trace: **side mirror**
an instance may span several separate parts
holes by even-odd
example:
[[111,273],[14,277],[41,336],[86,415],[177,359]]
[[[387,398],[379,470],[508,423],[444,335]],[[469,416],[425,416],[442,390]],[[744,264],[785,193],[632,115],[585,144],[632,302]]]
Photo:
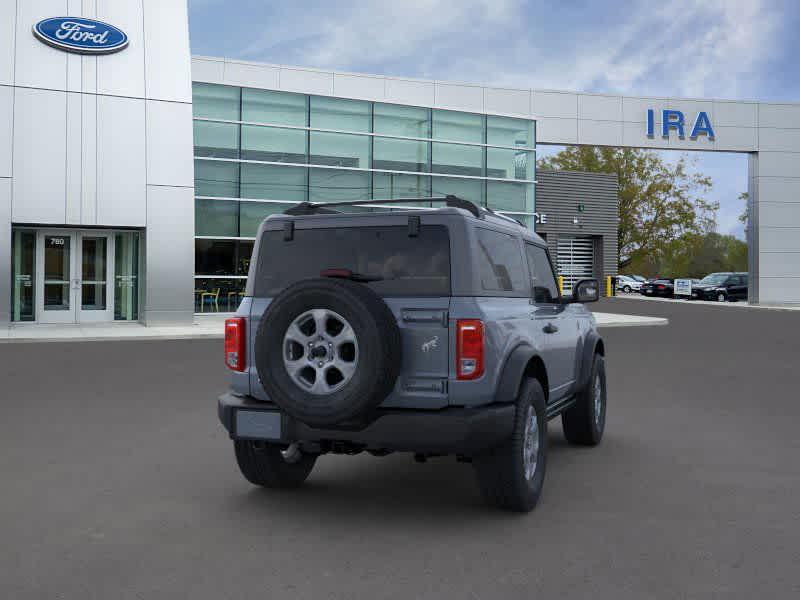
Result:
[[584,303],[595,302],[599,300],[600,294],[599,282],[595,279],[585,279],[577,282],[573,287],[572,299],[569,302],[576,303]]

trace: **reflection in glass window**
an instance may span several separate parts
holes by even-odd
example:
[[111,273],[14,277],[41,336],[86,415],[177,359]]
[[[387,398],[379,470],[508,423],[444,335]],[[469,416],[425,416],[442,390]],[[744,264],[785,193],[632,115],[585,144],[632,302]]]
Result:
[[370,138],[365,136],[319,132],[311,132],[310,145],[310,160],[311,164],[357,168],[369,168]]
[[265,218],[272,214],[281,213],[292,206],[291,204],[252,202],[240,202],[239,209],[240,237],[255,237],[259,227]]
[[470,200],[480,206],[485,205],[484,200],[484,181],[473,179],[467,179],[448,177],[432,177],[432,195],[435,197],[450,195],[454,195],[466,200]]
[[355,200],[365,200],[370,199],[370,172],[364,172],[335,169],[310,169],[309,200],[313,202],[325,202]]
[[362,132],[370,132],[370,102],[324,97],[312,96],[310,110],[310,124],[312,128]]
[[530,284],[527,273],[523,266],[521,251],[518,240],[507,234],[482,228],[476,229],[478,241],[477,260],[478,270],[483,290],[488,291],[495,291],[528,297],[530,293]]
[[307,134],[305,130],[277,128],[248,125],[243,125],[241,134],[242,138],[241,158],[248,160],[256,160],[272,162],[301,163],[306,163],[306,138]]
[[194,170],[195,178],[195,195],[200,196],[206,196],[235,198],[239,196],[239,164],[234,162],[225,162],[202,160],[195,160]]
[[200,121],[194,121],[194,151],[196,156],[224,158],[239,158],[239,125],[235,124]]
[[195,271],[197,274],[210,275],[230,275],[235,274],[237,241],[228,240],[217,240],[195,239]]
[[199,199],[195,201],[195,235],[202,236],[239,237],[238,215],[238,201]]
[[533,291],[534,301],[538,303],[548,304],[556,302],[560,296],[551,262],[545,249],[541,247],[530,244],[525,245]]
[[533,179],[533,162],[535,159],[533,153],[525,151],[509,149],[487,148],[487,169],[486,176],[489,177],[515,179]]
[[240,120],[240,88],[234,87],[203,83],[193,83],[192,90],[193,113],[195,117],[219,119],[236,121]]
[[242,92],[242,121],[298,126],[303,127],[307,126],[307,96],[293,93],[245,88]]
[[479,143],[483,143],[484,137],[484,116],[476,114],[442,110],[432,110],[433,139]]
[[483,153],[484,149],[479,146],[473,146],[439,143],[433,142],[432,147],[432,173],[444,173],[473,176],[483,176]]
[[263,238],[259,248],[260,258],[255,276],[255,295],[262,297],[273,297],[285,287],[303,279],[319,276],[320,268],[343,268],[377,278],[364,284],[380,296],[448,296],[450,292],[450,251],[448,228],[442,225],[423,225],[417,237],[409,237],[407,226],[338,227],[331,229],[297,229],[292,242],[285,242],[282,231],[270,231]]
[[281,200],[294,201],[306,201],[306,176],[307,172],[304,167],[294,167],[243,163],[241,167],[241,193],[244,198]]
[[36,233],[32,231],[14,230],[13,235],[11,253],[11,263],[13,268],[12,299],[12,321],[35,321],[34,302]]
[[406,171],[415,171],[428,172],[428,152],[429,142],[375,137],[373,142],[374,146],[373,168],[378,169]]
[[501,182],[489,181],[487,184],[487,206],[493,210],[506,211],[532,212],[533,208],[533,184],[508,182]]
[[389,104],[375,103],[374,108],[374,132],[382,134],[409,137],[430,138],[430,110],[426,108],[403,106]]
[[[375,173],[373,177],[373,197],[377,199],[387,199],[428,197],[431,195],[430,188],[430,177],[424,176],[411,175],[387,173]],[[430,202],[423,202],[419,205],[429,206]],[[410,203],[410,205],[415,205],[418,203]]]
[[535,147],[534,126],[534,122],[529,120],[495,116],[487,116],[487,143],[491,145],[495,145],[515,147]]

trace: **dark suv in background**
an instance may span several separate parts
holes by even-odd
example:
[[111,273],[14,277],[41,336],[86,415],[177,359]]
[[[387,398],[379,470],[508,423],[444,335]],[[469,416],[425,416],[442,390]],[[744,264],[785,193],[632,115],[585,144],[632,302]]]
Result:
[[715,300],[720,302],[742,300],[747,300],[748,294],[748,273],[744,272],[722,272],[709,274],[698,283],[692,286],[692,298],[702,300]]

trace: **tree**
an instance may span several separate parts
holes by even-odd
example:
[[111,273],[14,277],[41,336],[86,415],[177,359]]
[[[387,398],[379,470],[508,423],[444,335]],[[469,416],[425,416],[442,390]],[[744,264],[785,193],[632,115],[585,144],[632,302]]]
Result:
[[649,276],[700,278],[712,272],[739,271],[747,271],[747,244],[732,235],[724,235],[714,232],[709,232],[704,234],[688,233],[666,244],[657,259],[646,257],[632,261],[628,268],[632,272],[640,273]]
[[687,235],[703,235],[713,230],[718,204],[707,201],[704,196],[712,187],[711,179],[705,175],[688,172],[687,155],[683,155],[674,163],[666,162],[656,151],[639,149],[581,146],[567,148],[555,155],[539,161],[538,168],[611,173],[617,174],[619,184],[619,268],[623,269],[633,264],[659,265],[664,261],[666,254],[674,251],[673,243]]
[[738,218],[740,222],[744,224],[746,229],[749,219],[749,195],[746,191],[739,194],[738,199],[745,202],[745,205],[743,211]]

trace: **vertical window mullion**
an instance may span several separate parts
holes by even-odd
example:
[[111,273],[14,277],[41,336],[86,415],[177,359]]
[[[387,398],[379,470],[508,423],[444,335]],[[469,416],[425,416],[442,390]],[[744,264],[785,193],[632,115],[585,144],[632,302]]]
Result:
[[[310,157],[311,149],[310,143],[311,103],[310,96],[306,94],[306,154],[305,161],[307,165],[311,163]],[[311,168],[307,166],[305,170],[305,200],[310,202],[310,176]]]
[[[237,170],[238,184],[238,198],[242,198],[242,193],[241,189],[242,183],[242,163],[239,161]],[[241,235],[240,201],[237,201],[236,214],[236,230],[238,235]],[[239,120],[241,120],[243,113],[243,99],[244,95],[241,88],[239,88]],[[242,156],[242,126],[239,124],[239,146],[237,155],[240,159]]]
[[[371,199],[375,199],[374,177],[374,145],[375,137],[374,135],[370,135],[369,150],[369,157],[368,162],[370,170],[369,173],[369,184],[368,197]],[[370,116],[369,133],[374,134],[375,133],[374,102],[370,102],[369,105]]]

